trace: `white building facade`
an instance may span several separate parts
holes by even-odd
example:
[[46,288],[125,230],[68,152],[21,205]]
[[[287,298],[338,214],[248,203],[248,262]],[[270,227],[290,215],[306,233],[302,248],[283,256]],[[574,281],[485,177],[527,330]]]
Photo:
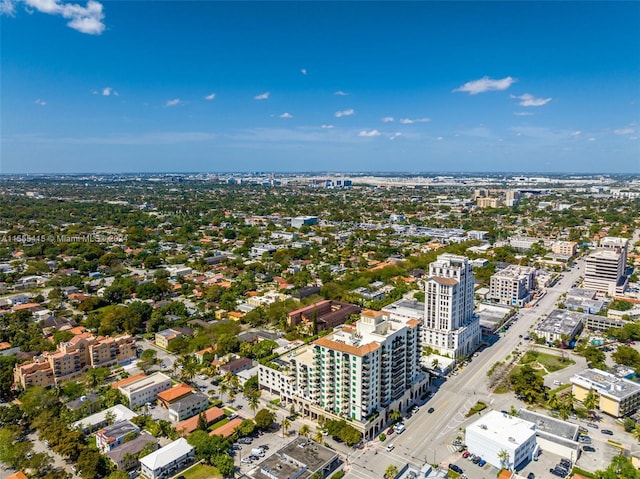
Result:
[[508,267],[492,275],[490,282],[490,298],[498,303],[512,306],[523,307],[531,300],[532,293],[535,288],[535,268],[531,267],[514,265],[509,265]]
[[481,332],[478,318],[474,311],[474,274],[467,257],[450,254],[443,254],[438,256],[436,261],[430,264],[429,271],[429,276],[425,282],[425,307],[424,322],[422,326],[421,343],[434,349],[441,355],[448,355],[454,359],[468,354],[475,350],[481,340]]
[[611,296],[624,293],[628,284],[628,279],[625,275],[625,271],[627,258],[628,240],[624,238],[606,237],[600,240],[599,247],[593,252],[586,257],[585,265],[584,288],[593,289]]
[[466,428],[465,443],[469,452],[479,456],[497,468],[506,468],[513,471],[524,462],[532,459],[537,447],[536,436],[536,427],[534,423],[496,411],[490,411]]

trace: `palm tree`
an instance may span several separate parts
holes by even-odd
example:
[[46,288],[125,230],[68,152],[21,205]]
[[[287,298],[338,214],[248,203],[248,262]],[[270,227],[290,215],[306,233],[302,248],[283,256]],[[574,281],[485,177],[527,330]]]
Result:
[[390,419],[394,422],[396,422],[403,417],[400,411],[398,410],[392,410],[390,414]]
[[291,425],[291,421],[286,417],[282,420],[281,425],[283,432],[283,439],[287,431]]
[[260,391],[257,391],[253,393],[248,397],[248,404],[250,409],[251,409],[255,417],[255,413],[258,408],[260,403],[259,404]]
[[550,395],[547,401],[547,405],[553,410],[558,409],[560,402],[556,393]]
[[640,425],[637,424],[632,432],[632,436],[640,443]]
[[504,449],[503,449],[499,451],[497,455],[498,459],[500,459],[502,467],[506,469],[510,469],[509,464],[510,455],[508,451]]
[[305,437],[308,437],[310,433],[310,428],[307,424],[303,424],[300,429],[299,432],[299,434]]
[[[322,443],[323,439],[323,435],[321,431],[316,431],[316,432],[313,437],[313,440],[318,443]],[[640,431],[640,428],[638,428],[638,431]]]
[[220,384],[219,389],[219,394],[222,401],[224,397],[229,391],[229,387],[227,383],[225,382],[224,382]]
[[597,406],[599,402],[599,398],[597,393],[593,390],[590,390],[583,400],[583,404],[588,411],[593,411]]
[[434,358],[431,364],[433,370],[434,369],[438,369],[439,367],[439,360],[436,358]]
[[384,474],[385,479],[394,479],[398,474],[398,469],[395,465],[391,464],[386,467]]

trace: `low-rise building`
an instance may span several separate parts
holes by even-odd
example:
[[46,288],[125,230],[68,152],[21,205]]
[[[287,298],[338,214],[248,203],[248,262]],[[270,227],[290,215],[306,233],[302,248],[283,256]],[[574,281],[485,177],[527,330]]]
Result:
[[570,422],[555,418],[536,412],[524,409],[520,409],[517,416],[536,425],[536,440],[538,445],[541,449],[575,461],[579,457],[580,451],[580,444],[577,439],[579,434],[579,426]]
[[[175,426],[176,431],[177,431],[183,435],[187,435],[196,430],[198,426],[199,417],[202,415],[201,414],[182,421]],[[204,411],[204,419],[208,426],[215,422],[224,418],[226,413],[221,409],[217,407],[213,407]]]
[[119,470],[127,470],[136,468],[139,464],[138,455],[146,449],[152,452],[158,449],[158,444],[155,438],[144,430],[139,436],[121,445],[106,452],[106,456],[114,465]]
[[96,430],[106,426],[112,421],[116,422],[130,420],[138,415],[137,414],[121,404],[117,404],[117,405],[94,414],[77,421],[71,424],[71,428],[81,430],[84,434],[88,434]]
[[552,252],[559,255],[567,257],[571,257],[575,255],[577,248],[577,243],[573,241],[555,241],[552,245]]
[[194,392],[170,404],[168,408],[170,420],[176,423],[195,416],[206,410],[209,406],[209,401],[207,395],[199,392]]
[[229,373],[235,375],[242,371],[244,371],[253,368],[253,361],[248,358],[240,358],[229,362],[220,367],[221,373]]
[[[490,464],[498,468],[504,468],[514,470],[523,463],[532,459],[537,447],[536,436],[536,427],[534,423],[496,411],[489,411],[466,428],[465,442],[470,453],[480,456]],[[501,451],[506,451],[506,457],[502,457]]]
[[173,476],[188,466],[193,462],[195,455],[195,450],[184,438],[180,438],[165,446],[139,459],[141,467],[141,474],[144,478],[151,479],[165,479]]
[[287,321],[289,325],[294,325],[304,324],[306,328],[312,332],[314,328],[318,331],[321,331],[333,328],[346,322],[352,314],[359,314],[361,310],[359,306],[343,302],[331,300],[325,300],[288,313]]
[[535,334],[540,337],[544,337],[547,342],[552,343],[558,341],[568,344],[576,338],[583,329],[583,314],[567,310],[555,309],[544,319],[538,323],[535,329]]
[[96,433],[96,445],[103,454],[121,445],[127,437],[131,438],[137,436],[140,432],[140,428],[129,420],[122,420],[100,430]]
[[155,402],[159,393],[163,392],[171,387],[171,379],[163,373],[157,372],[149,376],[146,376],[117,388],[128,400],[131,407],[138,407],[150,403]]
[[178,338],[186,336],[180,331],[172,328],[160,331],[155,334],[155,341],[156,345],[164,349],[168,349],[171,342]]
[[586,369],[574,375],[570,380],[572,384],[572,392],[576,399],[580,401],[584,400],[590,391],[594,391],[599,397],[598,407],[601,411],[614,417],[621,417],[634,413],[640,406],[640,384],[616,376],[610,373],[597,369]]

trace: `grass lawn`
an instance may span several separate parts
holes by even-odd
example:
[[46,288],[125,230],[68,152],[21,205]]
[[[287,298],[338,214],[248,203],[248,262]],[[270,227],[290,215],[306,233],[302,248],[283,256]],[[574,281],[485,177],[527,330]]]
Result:
[[559,393],[560,392],[564,390],[572,387],[572,384],[570,383],[566,384],[564,384],[554,389],[549,392],[550,395]]
[[183,475],[185,479],[200,479],[221,478],[222,476],[215,467],[203,464],[199,464],[181,473],[182,477]]
[[529,351],[524,354],[520,361],[521,364],[527,364],[536,361],[546,368],[550,372],[554,372],[565,368],[576,363],[571,359],[562,357],[536,351]]
[[212,424],[208,429],[210,431],[212,431],[230,422],[230,419],[228,418],[224,418]]

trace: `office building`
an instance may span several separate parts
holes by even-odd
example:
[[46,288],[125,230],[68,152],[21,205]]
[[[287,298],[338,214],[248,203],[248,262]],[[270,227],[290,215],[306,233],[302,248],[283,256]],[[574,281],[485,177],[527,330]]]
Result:
[[614,417],[621,417],[634,413],[640,406],[640,384],[616,376],[610,373],[596,369],[586,369],[574,375],[570,380],[572,384],[572,392],[576,399],[580,401],[584,400],[590,391],[594,391],[598,396],[598,409]]
[[509,265],[508,267],[492,275],[490,282],[490,291],[489,296],[493,301],[510,306],[524,307],[531,299],[535,286],[535,268],[531,267],[514,265]]
[[[527,461],[532,459],[537,446],[536,437],[536,427],[534,423],[496,411],[490,411],[466,428],[465,443],[469,452],[479,456],[498,469],[503,468],[514,470]],[[499,457],[502,451],[506,451],[507,455],[504,459]]]
[[429,267],[429,276],[425,282],[425,305],[424,322],[422,326],[421,345],[430,347],[442,355],[448,355],[454,359],[469,354],[477,347],[481,340],[481,333],[478,316],[474,312],[474,276],[472,268],[467,257],[450,254],[441,254]]
[[575,255],[577,247],[577,243],[573,241],[555,241],[552,245],[551,249],[553,253],[562,256],[567,257],[571,257]]
[[598,248],[587,256],[585,262],[585,271],[583,287],[593,289],[611,296],[624,293],[628,285],[628,279],[625,273],[627,256],[628,240],[624,238],[605,237],[601,239]]
[[157,372],[149,376],[142,377],[132,382],[117,387],[123,395],[128,399],[131,408],[143,406],[147,403],[151,403],[155,402],[159,393],[171,388],[171,379],[163,373]]
[[585,314],[577,312],[559,309],[554,309],[548,316],[539,322],[535,329],[535,334],[540,337],[544,337],[547,342],[552,343],[558,341],[567,345],[577,337],[581,332],[584,326],[585,320]]

